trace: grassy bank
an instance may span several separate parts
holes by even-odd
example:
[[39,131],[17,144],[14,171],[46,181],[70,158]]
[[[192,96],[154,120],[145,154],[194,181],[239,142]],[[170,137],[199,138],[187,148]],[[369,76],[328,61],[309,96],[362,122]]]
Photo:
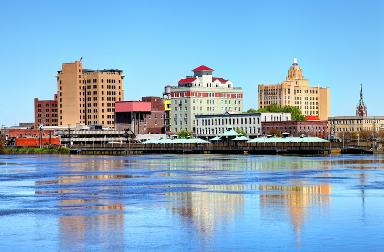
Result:
[[2,153],[5,154],[68,154],[70,153],[70,149],[69,148],[61,147],[53,147],[33,148],[21,147],[23,148],[10,147],[12,148],[4,148]]

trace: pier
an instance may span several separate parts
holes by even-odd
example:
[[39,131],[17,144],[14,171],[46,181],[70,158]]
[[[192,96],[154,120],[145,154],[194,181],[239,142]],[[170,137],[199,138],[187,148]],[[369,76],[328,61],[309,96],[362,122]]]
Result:
[[71,148],[71,154],[94,155],[119,155],[142,154],[159,154],[163,153],[174,154],[272,154],[309,154],[322,155],[331,153],[331,147],[330,143],[241,143],[228,145],[228,143],[202,144],[136,144],[115,144],[93,145],[75,146]]

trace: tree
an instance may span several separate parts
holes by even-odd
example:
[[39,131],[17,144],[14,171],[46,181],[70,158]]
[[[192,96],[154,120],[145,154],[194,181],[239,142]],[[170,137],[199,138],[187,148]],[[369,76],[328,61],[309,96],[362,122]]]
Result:
[[282,136],[282,132],[277,129],[273,128],[270,130],[269,129],[268,135],[271,135],[276,137],[280,137]]
[[178,138],[188,138],[192,137],[192,132],[186,130],[182,130],[177,133]]
[[246,113],[253,114],[253,113],[257,113],[259,111],[253,108],[251,108],[247,110]]
[[235,128],[237,129],[235,130],[238,134],[243,136],[247,136],[247,133],[243,130],[239,128]]
[[271,105],[264,107],[266,108],[261,108],[256,111],[259,112],[263,112],[282,113],[290,113],[291,115],[292,120],[297,121],[305,121],[305,116],[301,113],[300,109],[294,106],[288,106],[290,105],[282,106],[275,104],[271,104]]
[[358,132],[358,134],[360,141],[368,141],[370,140],[372,136],[372,132],[367,130],[362,130]]
[[3,135],[0,134],[0,154],[6,153],[5,152],[5,137],[4,139]]

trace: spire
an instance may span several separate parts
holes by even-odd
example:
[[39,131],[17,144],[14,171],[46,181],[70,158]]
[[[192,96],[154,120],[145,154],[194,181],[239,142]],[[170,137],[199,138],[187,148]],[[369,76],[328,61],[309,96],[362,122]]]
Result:
[[356,108],[356,116],[362,117],[366,117],[367,115],[367,108],[364,102],[363,95],[362,84],[360,84],[361,88],[360,89],[360,98],[358,104]]
[[360,93],[360,101],[364,100],[363,99],[363,94],[362,87],[362,83],[359,85],[361,86]]
[[298,65],[298,62],[297,57],[296,59],[294,56],[292,65]]

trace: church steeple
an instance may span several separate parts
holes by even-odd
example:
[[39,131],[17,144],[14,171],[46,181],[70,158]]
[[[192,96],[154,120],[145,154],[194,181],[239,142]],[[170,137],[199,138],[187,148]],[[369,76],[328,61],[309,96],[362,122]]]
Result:
[[360,91],[360,97],[359,102],[356,109],[356,116],[362,117],[366,117],[367,115],[367,108],[364,102],[363,95],[362,84],[359,86],[361,86]]

